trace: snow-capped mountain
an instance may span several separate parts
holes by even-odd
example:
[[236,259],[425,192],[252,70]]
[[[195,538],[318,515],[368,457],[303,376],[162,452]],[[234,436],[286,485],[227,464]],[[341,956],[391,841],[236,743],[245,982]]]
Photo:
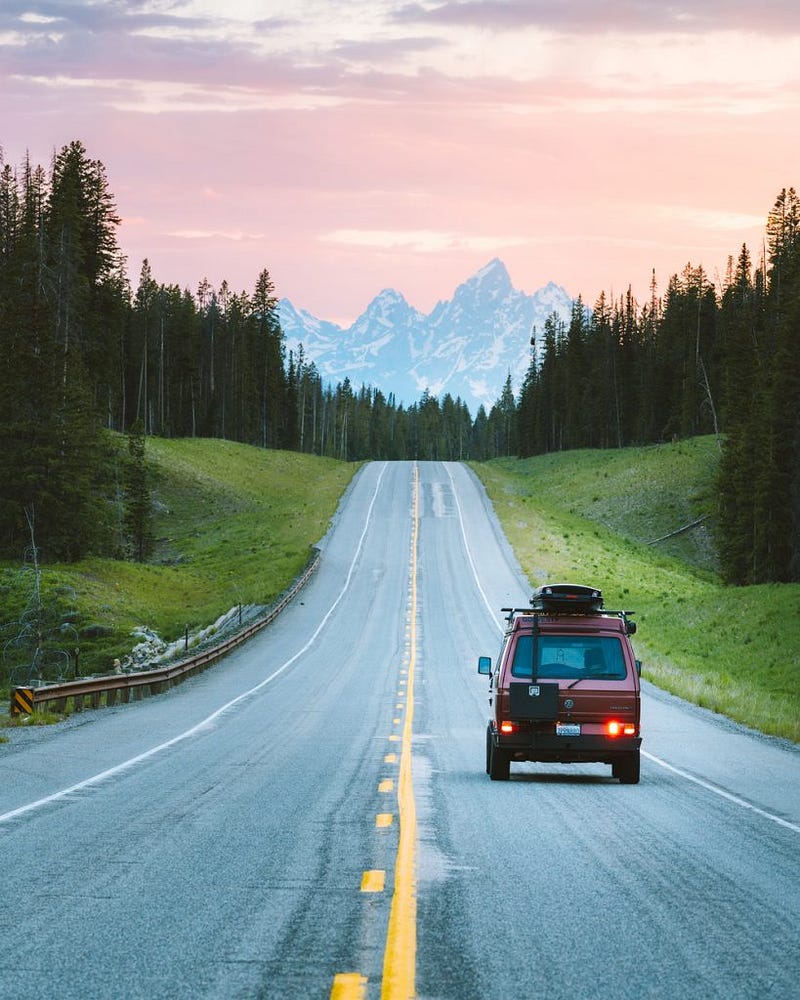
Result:
[[425,390],[440,398],[446,393],[464,400],[474,416],[482,403],[488,411],[499,397],[509,372],[516,395],[530,362],[530,337],[534,325],[541,333],[546,318],[554,312],[568,322],[573,302],[564,289],[551,282],[530,296],[513,288],[505,265],[496,258],[456,289],[451,300],[439,302],[427,317],[409,305],[401,294],[389,288],[380,292],[354,324],[346,329],[296,309],[288,299],[281,299],[278,310],[287,348],[296,352],[301,343],[307,360],[315,363],[324,380],[336,383],[348,377],[356,391],[363,383],[395,395],[396,401],[407,406],[419,400]]

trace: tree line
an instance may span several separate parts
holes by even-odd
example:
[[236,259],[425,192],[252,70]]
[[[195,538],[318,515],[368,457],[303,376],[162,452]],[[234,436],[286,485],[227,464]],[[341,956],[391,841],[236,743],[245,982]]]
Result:
[[[797,337],[800,305],[800,214],[794,189],[782,191],[768,217],[765,251],[757,267],[744,246],[718,289],[701,269],[689,265],[659,294],[654,275],[648,301],[640,307],[630,292],[612,302],[603,293],[590,310],[579,297],[567,323],[554,314],[535,335],[527,374],[516,397],[510,374],[495,405],[471,415],[463,399],[428,394],[406,407],[372,386],[326,382],[302,349],[287,354],[273,281],[265,268],[250,293],[202,280],[195,291],[158,283],[145,259],[134,290],[116,236],[119,219],[103,164],[75,140],[55,154],[48,170],[26,161],[18,170],[0,160],[0,422],[0,555],[17,559],[34,532],[46,560],[75,559],[94,551],[142,559],[146,554],[146,489],[142,469],[146,435],[220,437],[262,447],[299,450],[349,461],[365,459],[479,460],[585,447],[624,447],[713,432],[721,436],[722,458],[718,485],[720,550],[725,577],[737,583],[800,579],[800,476]],[[129,435],[124,447],[109,430]]]
[[658,295],[654,277],[648,302],[640,308],[629,293],[611,304],[602,294],[590,312],[577,299],[568,324],[553,316],[545,324],[538,349],[524,380],[505,446],[508,453],[523,456],[571,448],[608,448],[650,444],[702,434],[717,434],[722,457],[716,484],[717,539],[723,575],[729,582],[741,584],[800,581],[800,203],[793,188],[781,190],[768,216],[764,252],[756,267],[746,246],[728,264],[720,289],[711,282],[701,267],[688,266],[671,278],[663,297]]

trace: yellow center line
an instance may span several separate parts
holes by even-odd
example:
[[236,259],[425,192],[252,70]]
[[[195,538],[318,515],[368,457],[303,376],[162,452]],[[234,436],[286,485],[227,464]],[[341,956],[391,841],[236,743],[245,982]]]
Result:
[[417,913],[415,861],[417,825],[412,776],[412,746],[414,703],[414,675],[416,663],[416,629],[419,521],[419,482],[418,467],[414,465],[411,573],[410,644],[407,690],[407,708],[403,727],[398,786],[398,810],[399,840],[395,867],[394,886],[383,965],[381,1000],[411,1000],[415,995],[416,951],[416,921]]

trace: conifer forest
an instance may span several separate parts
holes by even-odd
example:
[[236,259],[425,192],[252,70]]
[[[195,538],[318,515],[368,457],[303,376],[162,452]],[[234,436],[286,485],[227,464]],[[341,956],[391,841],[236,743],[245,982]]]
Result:
[[[120,221],[104,166],[75,140],[56,153],[50,166],[0,164],[0,559],[18,560],[34,535],[43,560],[74,560],[92,553],[146,558],[146,507],[139,475],[147,436],[223,438],[264,448],[297,450],[349,461],[366,459],[483,460],[581,448],[621,448],[714,433],[722,451],[716,490],[717,541],[724,577],[733,584],[800,581],[800,202],[793,188],[782,189],[768,212],[764,245],[755,259],[745,245],[730,257],[721,281],[689,263],[660,289],[653,274],[649,300],[640,304],[630,292],[614,300],[602,293],[592,306],[576,299],[567,324],[553,314],[536,336],[526,377],[516,396],[509,377],[495,405],[471,414],[461,399],[427,393],[408,406],[368,385],[328,384],[301,350],[287,355],[278,317],[276,289],[266,267],[250,291],[211,287],[200,275],[195,290],[160,283],[145,259],[134,288],[116,236]],[[129,546],[119,550],[119,497],[123,496]]]

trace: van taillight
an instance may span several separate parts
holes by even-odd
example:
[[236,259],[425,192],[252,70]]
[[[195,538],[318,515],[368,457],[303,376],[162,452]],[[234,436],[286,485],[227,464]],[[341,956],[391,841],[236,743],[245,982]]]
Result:
[[509,721],[505,721],[500,724],[500,730],[502,733],[509,734],[514,732],[516,728],[515,724]]
[[636,732],[636,728],[634,724],[630,723],[624,723],[617,720],[611,720],[606,723],[606,732],[608,736],[615,737],[623,735],[628,736],[633,736]]

